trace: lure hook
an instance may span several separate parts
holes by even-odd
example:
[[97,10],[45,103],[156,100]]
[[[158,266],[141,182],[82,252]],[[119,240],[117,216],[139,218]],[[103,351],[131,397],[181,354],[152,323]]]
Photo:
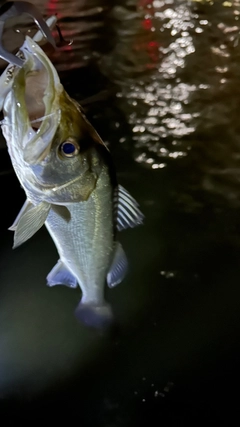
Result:
[[12,17],[18,16],[25,13],[31,16],[40,30],[44,36],[55,49],[57,48],[55,41],[48,26],[37,8],[32,4],[28,2],[24,1],[13,1],[7,2],[0,8],[0,57],[10,63],[19,67],[22,67],[24,61],[5,49],[2,44],[2,36],[4,25],[6,20]]

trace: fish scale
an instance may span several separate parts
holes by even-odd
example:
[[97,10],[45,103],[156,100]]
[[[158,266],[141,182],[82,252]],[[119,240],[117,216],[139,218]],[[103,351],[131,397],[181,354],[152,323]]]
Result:
[[[105,300],[104,295],[105,283],[111,288],[120,283],[126,275],[128,263],[121,245],[116,239],[117,231],[142,224],[144,216],[139,209],[136,201],[124,188],[118,185],[115,170],[109,150],[85,116],[80,105],[67,94],[52,63],[39,46],[27,35],[21,51],[25,60],[21,69],[15,67],[5,87],[5,72],[0,80],[0,106],[2,106],[4,118],[2,128],[13,166],[27,197],[26,201],[10,229],[14,232],[14,248],[28,240],[45,224],[56,246],[60,259],[47,276],[48,286],[65,285],[72,288],[81,287],[82,297],[75,311],[77,319],[92,327],[102,327],[111,323],[113,319],[111,307]],[[35,117],[32,124],[30,116],[33,110]],[[34,126],[36,121],[40,124],[37,130]]]
[[[108,212],[111,199],[106,191],[106,185],[111,186],[106,172],[104,171],[98,181],[96,190],[93,192],[88,201],[84,202],[69,204],[68,208],[72,217],[68,223],[51,209],[45,224],[55,243],[62,261],[77,279],[82,290],[84,302],[99,304],[103,299],[101,290],[105,283],[107,273],[111,262],[113,246],[108,243],[113,241],[113,224],[112,219]],[[105,203],[108,196],[109,202]],[[98,286],[100,282],[103,286]],[[100,196],[103,191],[103,197]]]

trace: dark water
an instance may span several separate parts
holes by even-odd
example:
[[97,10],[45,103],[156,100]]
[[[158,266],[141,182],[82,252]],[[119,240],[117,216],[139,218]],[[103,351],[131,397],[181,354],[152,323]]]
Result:
[[[87,329],[76,322],[73,312],[80,298],[80,292],[58,287],[50,289],[45,286],[45,278],[57,259],[57,253],[45,228],[19,249],[12,251],[12,233],[7,231],[24,201],[24,195],[14,174],[3,143],[0,153],[2,202],[1,206],[0,291],[0,401],[5,426],[21,422],[58,422],[65,417],[84,426],[177,426],[186,424],[226,422],[228,426],[236,425],[235,417],[239,418],[238,382],[240,346],[240,84],[239,1],[200,2],[179,0],[99,1],[95,0],[35,2],[46,15],[57,13],[64,36],[75,41],[73,45],[51,55],[68,93],[80,101],[87,98],[91,101],[86,107],[88,116],[112,151],[120,181],[139,202],[146,217],[145,226],[123,232],[120,237],[130,262],[130,271],[124,282],[115,289],[106,291],[116,316],[118,327],[117,334],[105,334]],[[9,27],[6,31],[6,43],[20,45],[20,35]],[[25,34],[24,25],[18,21],[15,26]]]

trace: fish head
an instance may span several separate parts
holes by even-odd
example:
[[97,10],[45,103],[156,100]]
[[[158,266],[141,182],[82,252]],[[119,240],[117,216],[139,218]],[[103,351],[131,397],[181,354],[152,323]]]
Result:
[[[11,138],[11,145],[27,163],[34,163],[45,156],[49,150],[49,141],[56,131],[60,117],[60,113],[57,102],[59,95],[62,91],[62,87],[57,72],[40,47],[31,38],[27,36],[20,52],[19,56],[24,60],[22,69],[15,66],[9,67],[6,82],[1,82],[1,101],[3,112],[4,120],[2,125],[7,144]],[[2,89],[5,83],[7,90],[3,93],[4,99],[2,99]]]
[[105,162],[106,155],[108,150],[94,129],[87,120],[78,103],[69,97],[69,95],[63,90],[59,97],[60,115],[60,120],[57,128],[48,150],[44,157],[29,165],[37,181],[39,187],[44,193],[48,195],[48,201],[55,203],[59,203],[63,202],[68,203],[87,200],[90,194],[95,188]]
[[86,200],[94,189],[104,161],[103,151],[108,152],[107,148],[97,133],[87,120],[79,104],[66,93],[60,81],[56,70],[51,62],[37,43],[27,36],[21,50],[25,60],[21,69],[14,67],[11,85],[3,103],[4,120],[2,125],[3,133],[7,142],[10,155],[17,174],[22,176],[20,180],[25,188],[30,185],[32,189],[43,193],[45,200],[53,203],[72,202]]

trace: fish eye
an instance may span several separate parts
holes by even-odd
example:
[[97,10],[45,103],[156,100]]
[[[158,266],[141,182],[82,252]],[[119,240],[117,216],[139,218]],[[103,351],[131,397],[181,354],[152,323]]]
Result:
[[79,149],[80,149],[79,145],[73,138],[69,138],[69,139],[63,142],[60,146],[60,150],[61,154],[65,157],[70,157],[70,158],[75,156],[79,153]]

